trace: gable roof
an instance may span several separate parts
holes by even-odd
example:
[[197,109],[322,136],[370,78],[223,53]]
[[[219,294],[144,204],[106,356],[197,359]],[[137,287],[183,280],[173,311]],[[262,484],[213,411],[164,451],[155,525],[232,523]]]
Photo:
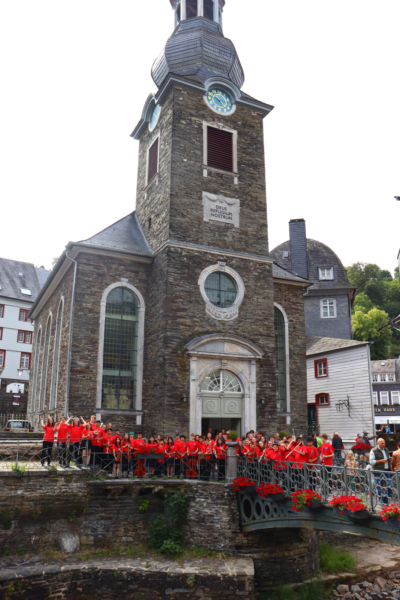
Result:
[[[41,268],[37,268],[31,263],[0,258],[0,296],[22,300],[28,302],[34,302],[39,294],[41,288],[51,272]],[[26,289],[30,291],[32,295],[23,294],[20,289]]]
[[282,279],[294,281],[301,283],[305,285],[311,285],[312,282],[300,276],[295,274],[288,270],[280,266],[274,262],[273,265],[273,278],[278,279]]
[[316,354],[320,354],[348,349],[355,347],[369,344],[371,342],[363,341],[351,340],[314,336],[306,336],[306,353],[308,357]]

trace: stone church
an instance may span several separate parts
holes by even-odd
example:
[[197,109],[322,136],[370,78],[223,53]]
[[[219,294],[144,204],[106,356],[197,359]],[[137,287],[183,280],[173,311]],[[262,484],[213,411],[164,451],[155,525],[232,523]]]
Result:
[[200,433],[208,428],[235,428],[243,434],[251,428],[273,433],[279,428],[307,432],[306,348],[303,294],[311,282],[275,264],[269,255],[267,216],[263,121],[274,108],[242,91],[245,76],[233,43],[223,35],[222,18],[226,0],[171,0],[175,29],[151,69],[158,91],[148,97],[132,136],[139,144],[136,211],[82,242],[69,242],[28,315],[35,323],[28,412],[36,424],[40,415],[93,415],[126,431],[168,434]]

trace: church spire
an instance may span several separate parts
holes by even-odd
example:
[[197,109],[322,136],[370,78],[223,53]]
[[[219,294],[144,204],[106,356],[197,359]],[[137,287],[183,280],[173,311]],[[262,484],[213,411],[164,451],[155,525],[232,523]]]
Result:
[[225,0],[170,0],[175,16],[175,28],[181,21],[197,17],[204,17],[222,26],[222,11],[225,4]]

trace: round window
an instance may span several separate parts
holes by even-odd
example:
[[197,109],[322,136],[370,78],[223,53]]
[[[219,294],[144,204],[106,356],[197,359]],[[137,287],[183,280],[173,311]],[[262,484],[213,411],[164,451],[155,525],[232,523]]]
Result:
[[212,272],[207,278],[205,282],[205,291],[208,298],[212,304],[221,308],[227,308],[232,306],[235,302],[238,293],[235,281],[229,276],[221,272]]

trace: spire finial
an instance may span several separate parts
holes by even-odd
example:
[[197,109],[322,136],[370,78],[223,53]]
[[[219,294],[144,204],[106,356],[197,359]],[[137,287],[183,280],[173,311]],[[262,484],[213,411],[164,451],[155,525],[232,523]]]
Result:
[[219,23],[222,27],[222,11],[225,4],[225,0],[170,0],[171,5],[174,10],[175,16],[175,27],[183,20],[199,17],[204,17],[210,20]]

